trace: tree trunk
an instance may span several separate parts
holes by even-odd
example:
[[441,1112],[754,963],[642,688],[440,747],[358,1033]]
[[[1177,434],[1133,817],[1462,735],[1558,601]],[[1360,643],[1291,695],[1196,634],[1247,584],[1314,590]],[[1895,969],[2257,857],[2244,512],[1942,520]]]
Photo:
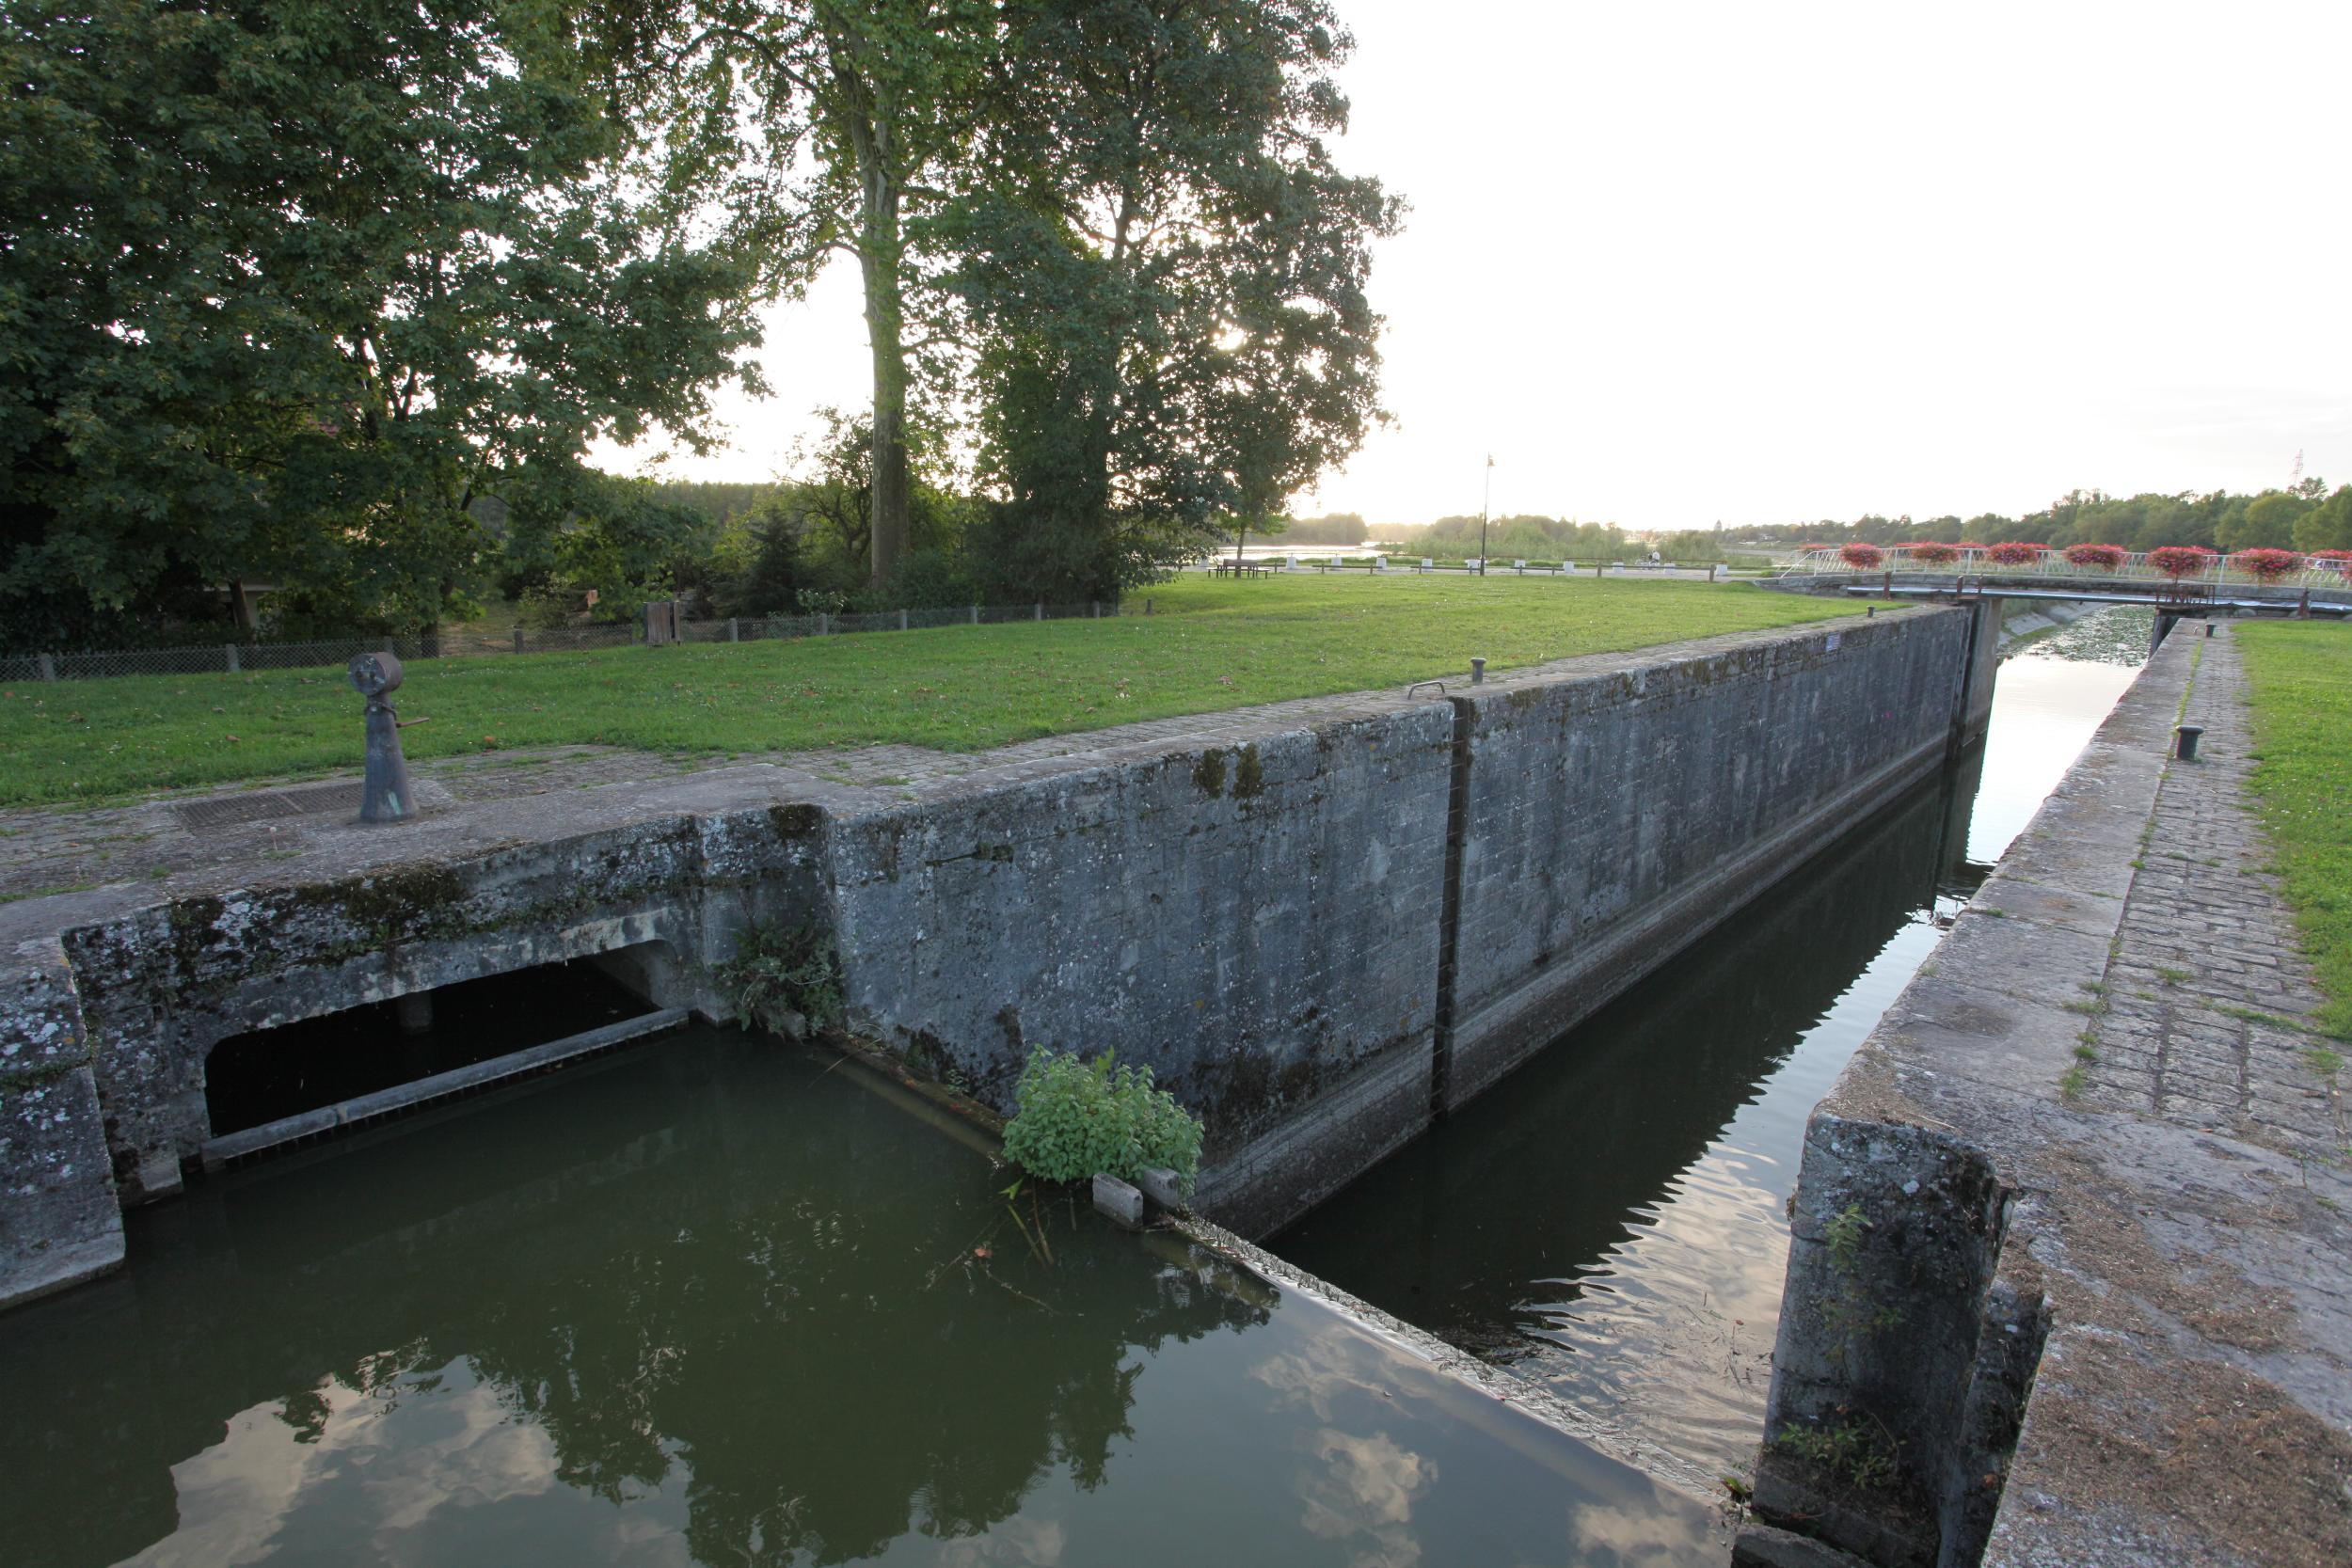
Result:
[[873,379],[873,440],[869,552],[871,585],[881,589],[894,577],[906,549],[909,531],[910,481],[905,420],[908,376],[903,339],[901,193],[896,167],[891,104],[866,92],[852,71],[836,63],[834,73],[858,111],[851,114],[850,126],[861,180],[861,230],[859,247]]
[[907,375],[901,333],[896,254],[885,266],[868,258],[865,265],[873,383],[873,439],[869,546],[871,585],[884,587],[896,573],[906,549],[910,529],[910,475],[905,426]]

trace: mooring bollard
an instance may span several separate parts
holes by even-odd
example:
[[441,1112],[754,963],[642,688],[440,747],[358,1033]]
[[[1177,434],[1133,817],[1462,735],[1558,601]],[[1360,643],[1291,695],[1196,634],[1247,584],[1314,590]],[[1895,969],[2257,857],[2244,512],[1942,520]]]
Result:
[[2198,760],[2198,743],[2203,732],[2203,726],[2190,724],[2176,725],[2176,743],[2174,754],[2177,759],[2193,763]]
[[1482,657],[1473,657],[1470,661],[1471,667],[1471,685],[1482,684],[1487,660]]
[[389,696],[402,685],[403,668],[396,655],[387,652],[355,655],[348,663],[349,681],[367,699],[365,771],[359,820],[364,823],[383,823],[410,819],[417,814],[398,732],[402,726]]
[[2215,634],[2216,627],[2214,622],[2209,619],[2204,623],[2203,635],[2210,640]]

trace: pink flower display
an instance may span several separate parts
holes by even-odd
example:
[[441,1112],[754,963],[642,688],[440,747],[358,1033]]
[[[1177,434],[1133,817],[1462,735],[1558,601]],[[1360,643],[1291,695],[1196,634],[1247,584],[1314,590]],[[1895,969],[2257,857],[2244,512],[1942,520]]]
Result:
[[2203,546],[2167,546],[2148,552],[2148,564],[2168,577],[2177,580],[2200,574],[2216,559],[2215,552]]
[[1960,558],[1960,547],[1953,544],[1928,541],[1910,544],[1902,547],[1913,562],[1930,565],[1947,565]]
[[2111,572],[2123,566],[2128,554],[2122,546],[2110,544],[2083,543],[2068,546],[2062,553],[2064,558],[2070,564],[2088,569]]
[[1985,551],[1986,558],[1994,564],[2008,566],[2032,565],[2048,547],[2041,543],[2010,541],[1991,545]]
[[2238,552],[2231,558],[2231,564],[2265,582],[2275,582],[2303,569],[2305,560],[2298,552],[2274,548],[2255,548]]
[[1850,566],[1858,570],[1868,570],[1880,567],[1885,559],[1884,552],[1877,546],[1860,542],[1844,545],[1838,552],[1841,559]]

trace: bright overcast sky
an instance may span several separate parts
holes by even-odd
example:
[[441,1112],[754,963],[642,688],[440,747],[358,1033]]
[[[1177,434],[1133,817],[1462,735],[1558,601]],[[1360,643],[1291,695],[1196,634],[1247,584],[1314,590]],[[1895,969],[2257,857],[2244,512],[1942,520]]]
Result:
[[[1494,510],[1573,515],[1645,528],[2035,509],[2074,485],[2123,493],[2283,484],[2299,449],[2308,472],[2352,481],[2352,217],[2345,201],[2352,159],[2338,78],[2352,51],[2352,4],[1851,6],[1550,4],[1510,0],[1336,0],[1359,46],[1341,79],[1356,108],[1341,158],[1410,201],[1406,231],[1377,249],[1372,293],[1387,319],[1385,397],[1395,421],[1293,509],[1359,512],[1377,524],[1477,511],[1484,457],[1492,452]],[[727,402],[732,451],[667,466],[678,477],[764,479],[781,472],[814,404],[861,403],[866,368],[854,270],[836,266],[804,302],[778,307],[763,356],[774,396]]]

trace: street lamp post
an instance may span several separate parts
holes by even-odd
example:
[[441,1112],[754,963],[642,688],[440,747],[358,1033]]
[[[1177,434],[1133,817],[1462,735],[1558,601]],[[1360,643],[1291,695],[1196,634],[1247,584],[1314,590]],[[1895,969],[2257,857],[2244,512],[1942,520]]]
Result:
[[1481,542],[1479,574],[1482,578],[1487,574],[1487,527],[1491,490],[1491,473],[1495,462],[1489,454],[1486,459],[1482,501],[1481,525]]

